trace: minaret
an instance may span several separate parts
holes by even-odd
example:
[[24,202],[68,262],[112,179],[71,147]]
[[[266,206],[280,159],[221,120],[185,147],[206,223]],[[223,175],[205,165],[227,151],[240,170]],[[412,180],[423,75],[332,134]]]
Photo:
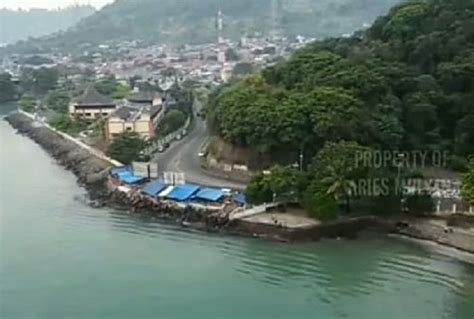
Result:
[[226,50],[226,45],[223,36],[223,15],[221,10],[219,10],[217,15],[217,19],[218,39],[218,45],[219,49],[218,54],[218,62],[223,66],[226,62],[226,54],[225,56]]

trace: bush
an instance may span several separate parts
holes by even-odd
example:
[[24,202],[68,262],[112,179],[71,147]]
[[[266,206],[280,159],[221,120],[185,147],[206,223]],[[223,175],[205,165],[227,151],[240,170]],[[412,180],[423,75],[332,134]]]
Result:
[[130,164],[134,161],[141,160],[141,154],[140,154],[147,145],[146,141],[142,139],[138,133],[134,132],[125,132],[115,137],[111,144],[107,147],[107,155],[119,161],[124,164]]
[[173,109],[166,114],[161,123],[159,129],[158,134],[161,136],[165,136],[180,129],[185,123],[187,118],[187,115],[183,112],[179,110]]
[[21,99],[19,100],[18,104],[20,108],[21,109],[26,112],[34,112],[36,104],[36,99],[33,97],[29,95],[23,95]]
[[69,134],[74,135],[79,133],[87,128],[87,124],[84,122],[77,120],[76,121],[70,118],[67,114],[62,114],[55,116],[49,123],[50,125],[58,130]]
[[267,184],[265,178],[264,174],[260,174],[252,178],[245,191],[246,196],[250,204],[261,204],[267,202],[271,202],[273,198],[273,193]]
[[338,206],[336,201],[334,197],[330,194],[320,188],[310,187],[307,191],[305,197],[304,204],[306,209],[310,214],[313,217],[321,221],[328,221],[337,219],[338,215]]
[[426,192],[421,192],[423,193],[418,193],[411,195],[407,197],[405,202],[405,206],[409,213],[418,216],[422,216],[432,214],[435,212],[435,205],[433,200],[430,194]]

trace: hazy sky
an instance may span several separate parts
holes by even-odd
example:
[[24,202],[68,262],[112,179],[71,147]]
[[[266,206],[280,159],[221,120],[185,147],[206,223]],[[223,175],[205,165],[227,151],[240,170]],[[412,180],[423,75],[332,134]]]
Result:
[[61,7],[66,7],[73,4],[86,4],[90,3],[92,5],[96,7],[100,7],[108,3],[113,2],[113,0],[0,0],[0,7],[15,8],[47,8],[49,9]]

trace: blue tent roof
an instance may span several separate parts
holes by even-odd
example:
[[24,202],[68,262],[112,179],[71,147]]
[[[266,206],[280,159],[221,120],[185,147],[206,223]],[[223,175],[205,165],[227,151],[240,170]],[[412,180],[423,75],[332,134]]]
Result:
[[178,185],[172,190],[170,194],[167,195],[167,198],[179,201],[185,201],[189,199],[195,194],[199,191],[199,186],[193,185]]
[[134,176],[131,172],[127,171],[125,171],[117,174],[120,180],[125,183],[127,184],[134,185],[139,184],[145,180],[147,178]]
[[209,201],[215,202],[218,201],[224,197],[224,193],[222,190],[209,188],[205,188],[198,192],[193,198]]
[[121,173],[128,172],[130,171],[130,168],[127,166],[123,166],[121,167],[115,168],[110,171],[110,174],[116,176],[117,176]]
[[168,186],[161,181],[156,181],[147,185],[142,191],[142,193],[143,193],[150,196],[156,196]]
[[234,200],[239,204],[243,205],[247,205],[248,202],[247,201],[245,194],[241,193],[240,193],[238,194],[234,197]]

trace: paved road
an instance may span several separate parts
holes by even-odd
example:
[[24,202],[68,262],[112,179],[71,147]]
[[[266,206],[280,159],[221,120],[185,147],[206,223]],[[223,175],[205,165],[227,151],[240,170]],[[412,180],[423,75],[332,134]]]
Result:
[[[185,173],[186,182],[223,188],[241,189],[245,188],[245,184],[214,176],[205,171],[201,166],[201,159],[198,155],[208,137],[207,129],[205,121],[196,116],[193,130],[183,140],[174,142],[171,145],[164,153],[157,153],[153,160],[158,163],[161,172],[169,171],[174,172]],[[200,110],[202,106],[198,101],[194,106],[195,113]]]

